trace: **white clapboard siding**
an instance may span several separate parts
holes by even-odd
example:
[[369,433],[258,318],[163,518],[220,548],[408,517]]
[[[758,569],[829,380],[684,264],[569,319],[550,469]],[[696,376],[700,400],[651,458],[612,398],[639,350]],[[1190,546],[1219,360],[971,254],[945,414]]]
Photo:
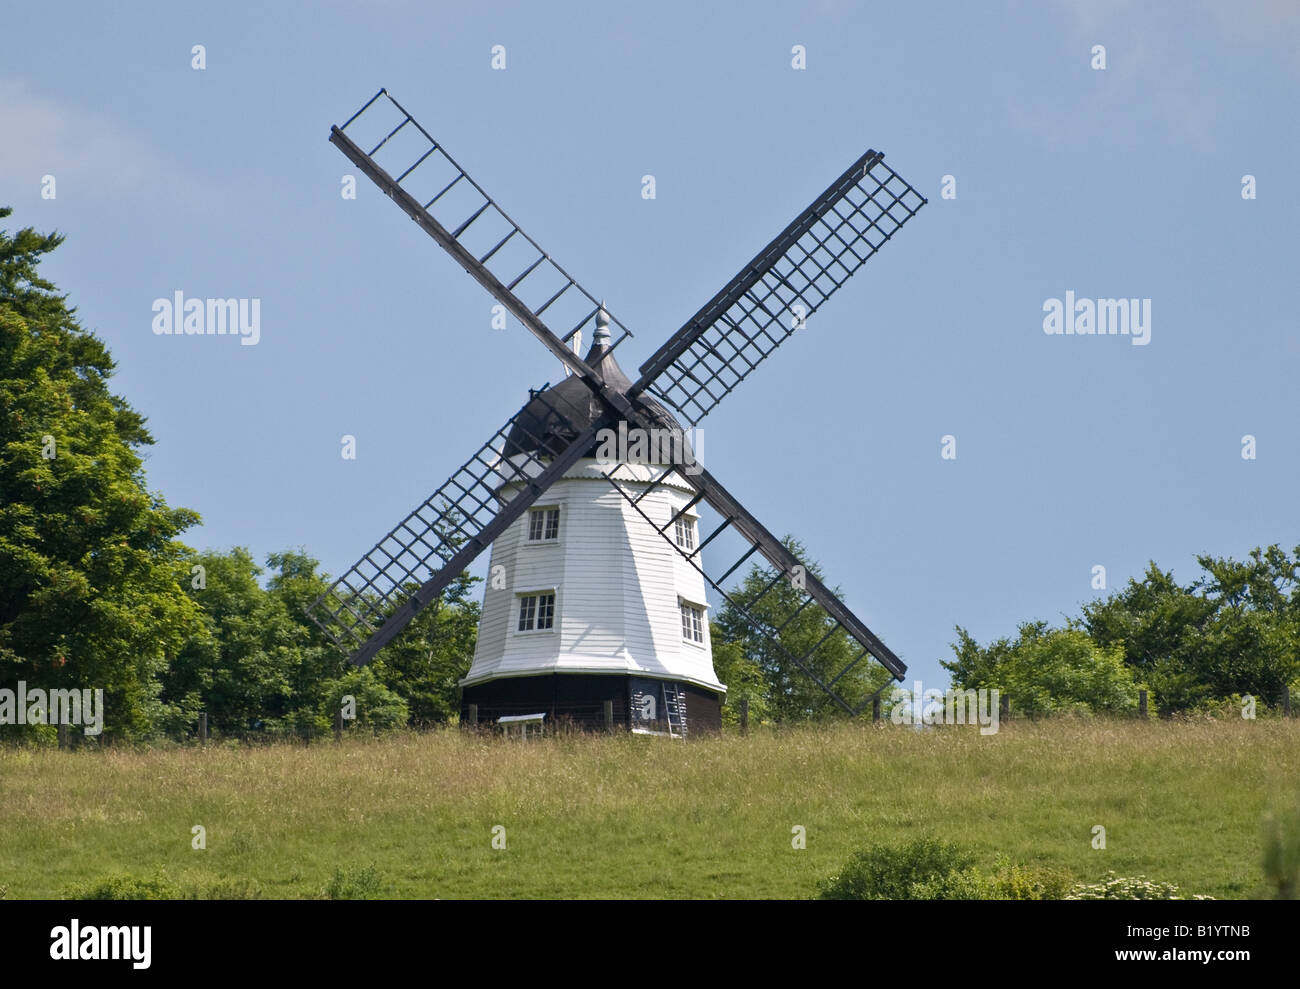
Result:
[[[600,474],[594,460],[582,460],[542,495],[533,508],[560,507],[559,537],[556,541],[528,542],[528,513],[516,522],[493,544],[474,660],[463,685],[479,684],[496,678],[564,672],[631,673],[682,680],[723,692],[713,667],[706,618],[703,645],[683,639],[680,609],[681,599],[708,609],[704,578],[678,554]],[[554,592],[556,596],[556,626],[548,631],[518,632],[517,627],[521,594]],[[663,484],[640,502],[640,507],[661,527],[691,499],[689,488]],[[620,477],[649,476],[649,468],[627,465],[620,471]],[[493,588],[493,575],[504,573],[504,587]]]

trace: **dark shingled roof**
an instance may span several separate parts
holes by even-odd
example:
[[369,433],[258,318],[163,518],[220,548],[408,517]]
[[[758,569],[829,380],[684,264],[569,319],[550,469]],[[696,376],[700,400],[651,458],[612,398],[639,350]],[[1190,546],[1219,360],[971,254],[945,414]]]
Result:
[[[599,420],[605,411],[602,404],[578,375],[570,375],[557,384],[535,395],[522,409],[508,435],[504,453],[505,457],[541,451],[542,455],[559,454],[584,430]],[[609,346],[602,341],[593,344],[585,358],[606,384],[616,390],[625,393],[632,384],[617,362]],[[638,400],[658,421],[656,426],[681,431],[682,427],[663,405],[643,393]],[[558,421],[555,412],[565,417],[572,426]],[[595,457],[597,444],[585,456]]]

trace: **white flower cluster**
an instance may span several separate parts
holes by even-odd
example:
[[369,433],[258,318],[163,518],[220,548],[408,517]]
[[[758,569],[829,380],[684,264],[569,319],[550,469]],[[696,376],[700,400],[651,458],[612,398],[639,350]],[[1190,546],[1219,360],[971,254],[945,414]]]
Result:
[[[1129,877],[1120,877],[1111,872],[1103,882],[1092,884],[1077,884],[1064,896],[1064,900],[1177,900],[1189,898],[1179,895],[1179,888],[1174,884],[1149,880],[1145,876]],[[1200,900],[1214,899],[1208,896],[1193,894],[1189,899]]]

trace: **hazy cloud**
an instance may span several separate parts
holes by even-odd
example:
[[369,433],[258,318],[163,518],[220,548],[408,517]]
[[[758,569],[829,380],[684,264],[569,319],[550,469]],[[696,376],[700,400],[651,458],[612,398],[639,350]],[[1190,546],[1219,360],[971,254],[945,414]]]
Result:
[[148,198],[191,203],[199,201],[194,185],[160,157],[145,142],[125,132],[108,119],[36,94],[26,83],[0,79],[0,175],[11,189],[15,186],[37,192],[43,175],[56,176],[59,198]]
[[1288,51],[1295,63],[1300,64],[1300,4],[1293,0],[1235,0],[1231,3],[1203,0],[1203,7],[1225,40],[1240,44],[1275,47]]
[[1093,44],[1107,47],[1107,68],[1095,78],[1096,85],[1077,88],[1066,103],[1051,97],[1058,89],[1029,90],[1009,95],[1005,112],[1010,124],[1058,147],[1101,140],[1112,146],[1134,147],[1161,140],[1204,150],[1214,149],[1221,137],[1225,114],[1224,101],[1213,74],[1206,74],[1205,61],[1213,52],[1190,53],[1183,40],[1193,24],[1225,47],[1244,47],[1300,53],[1300,5],[1293,0],[1237,0],[1232,4],[1207,0],[1184,8],[1129,0],[1057,0],[1065,21],[1063,39],[1076,54],[1075,72],[1085,72]]

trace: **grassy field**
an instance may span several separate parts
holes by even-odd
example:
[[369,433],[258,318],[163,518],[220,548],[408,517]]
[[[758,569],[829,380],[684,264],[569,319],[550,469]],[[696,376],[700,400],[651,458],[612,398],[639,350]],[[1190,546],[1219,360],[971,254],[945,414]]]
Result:
[[[563,737],[523,743],[469,737],[455,731],[311,745],[58,751],[13,748],[0,751],[0,884],[12,899],[58,897],[81,883],[120,871],[146,877],[159,869],[190,890],[232,887],[270,897],[318,897],[338,870],[370,869],[372,894],[387,897],[806,897],[855,850],[873,841],[931,835],[968,846],[984,865],[1004,855],[1021,864],[1066,868],[1082,880],[1097,880],[1109,870],[1177,883],[1185,893],[1248,897],[1259,889],[1262,815],[1296,799],[1300,783],[1300,721],[1190,723],[1082,721],[1012,722],[988,738],[967,727],[929,730],[853,724],[678,742],[652,737]],[[807,850],[792,849],[792,827],[806,828]],[[1092,849],[1092,827],[1106,827],[1106,850]],[[194,825],[206,828],[206,850],[191,849]],[[505,850],[492,849],[492,828],[505,827]]]

